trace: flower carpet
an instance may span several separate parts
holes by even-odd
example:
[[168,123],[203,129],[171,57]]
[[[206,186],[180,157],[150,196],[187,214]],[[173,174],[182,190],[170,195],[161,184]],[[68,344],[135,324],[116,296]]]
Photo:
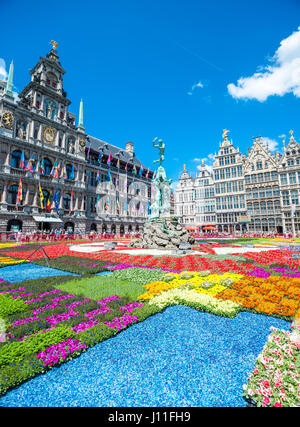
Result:
[[[169,255],[142,255],[121,240],[116,250],[107,250],[101,242],[85,243],[76,245],[63,243],[48,245],[44,248],[49,258],[49,267],[41,251],[37,251],[28,263],[22,262],[28,257],[28,248],[16,247],[2,248],[0,256],[4,261],[0,267],[0,406],[244,406],[249,403],[260,406],[298,406],[300,399],[299,351],[300,287],[300,269],[297,249],[277,249],[273,247],[268,250],[235,252],[237,244],[202,244],[195,247],[195,253],[182,257]],[[216,249],[231,248],[231,255],[218,254]]]

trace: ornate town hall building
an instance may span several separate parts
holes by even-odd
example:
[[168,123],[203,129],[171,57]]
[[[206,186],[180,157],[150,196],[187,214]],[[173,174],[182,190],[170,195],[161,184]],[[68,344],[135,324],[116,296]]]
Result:
[[0,211],[0,233],[12,230],[33,231],[43,228],[63,228],[67,230],[86,232],[91,231],[121,233],[140,230],[146,218],[151,198],[151,181],[153,174],[135,156],[133,143],[129,142],[121,149],[91,136],[86,133],[83,122],[83,104],[81,100],[77,126],[75,115],[68,111],[71,102],[63,88],[63,79],[65,72],[59,61],[56,42],[51,42],[53,47],[46,57],[42,57],[30,72],[31,80],[18,96],[13,92],[13,64],[11,64],[7,82],[0,81]]

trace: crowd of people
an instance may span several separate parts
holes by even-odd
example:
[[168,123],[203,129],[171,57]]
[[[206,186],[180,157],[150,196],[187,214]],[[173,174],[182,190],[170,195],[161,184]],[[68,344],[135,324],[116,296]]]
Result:
[[103,232],[104,233],[98,233],[95,231],[91,231],[88,233],[84,233],[79,230],[73,231],[74,230],[55,229],[50,230],[39,230],[31,232],[30,231],[24,232],[20,231],[9,232],[0,234],[1,240],[3,242],[25,242],[48,241],[75,240],[88,240],[93,241],[105,239],[130,238],[138,237],[141,235],[135,232],[131,232],[124,234],[115,234]]

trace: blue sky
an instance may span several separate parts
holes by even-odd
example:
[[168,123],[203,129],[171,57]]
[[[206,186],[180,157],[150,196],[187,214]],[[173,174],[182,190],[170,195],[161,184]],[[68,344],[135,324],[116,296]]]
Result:
[[1,22],[0,75],[5,76],[12,58],[15,66],[14,83],[16,91],[20,91],[29,82],[29,71],[50,49],[49,42],[53,39],[57,41],[61,64],[65,69],[64,87],[71,102],[70,111],[78,114],[80,98],[84,100],[84,125],[89,134],[121,147],[129,140],[134,142],[136,154],[146,167],[151,167],[158,154],[151,144],[154,137],[162,138],[166,144],[166,167],[168,176],[176,182],[185,162],[189,171],[195,174],[202,158],[207,158],[210,165],[225,127],[230,130],[229,138],[245,153],[252,142],[252,135],[270,139],[270,147],[282,147],[281,136],[293,129],[296,140],[300,141],[300,0],[225,0],[155,0],[63,1],[55,3],[32,0],[0,0]]

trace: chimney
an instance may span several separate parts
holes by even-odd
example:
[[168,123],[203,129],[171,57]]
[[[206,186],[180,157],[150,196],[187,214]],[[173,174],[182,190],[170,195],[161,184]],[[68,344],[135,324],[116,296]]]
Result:
[[126,152],[133,156],[134,154],[134,143],[132,142],[127,142],[126,145]]

